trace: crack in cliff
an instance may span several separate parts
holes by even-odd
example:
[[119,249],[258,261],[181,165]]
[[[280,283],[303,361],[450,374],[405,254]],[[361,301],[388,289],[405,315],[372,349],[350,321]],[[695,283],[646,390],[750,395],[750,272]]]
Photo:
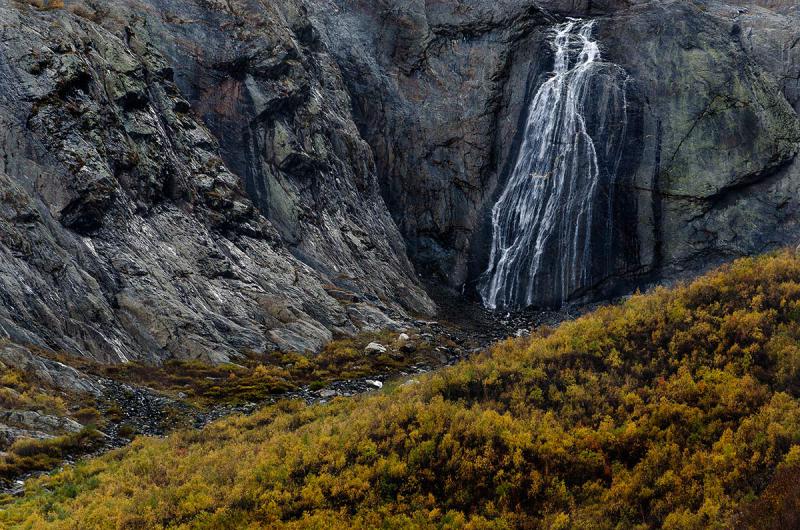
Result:
[[[423,65],[427,63],[429,54],[434,47],[445,45],[445,41],[464,40],[473,40],[497,31],[506,31],[510,29],[518,31],[529,30],[546,22],[553,23],[558,19],[537,5],[532,5],[511,17],[485,22],[475,22],[459,24],[441,24],[430,26],[429,31],[425,38],[426,43],[416,59],[406,73],[410,76],[422,69]],[[508,38],[508,42],[512,42],[514,38]]]
[[729,76],[726,80],[718,85],[712,92],[713,97],[711,97],[704,108],[698,116],[696,117],[688,131],[680,141],[672,154],[668,165],[665,171],[667,172],[672,168],[677,157],[685,142],[687,141],[701,121],[710,115],[713,106],[721,95],[718,91],[724,86],[730,83],[731,77]]

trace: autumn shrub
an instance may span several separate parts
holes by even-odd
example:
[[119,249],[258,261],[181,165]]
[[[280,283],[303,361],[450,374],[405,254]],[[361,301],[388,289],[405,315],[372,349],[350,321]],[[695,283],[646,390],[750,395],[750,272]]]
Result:
[[[64,400],[55,389],[47,387],[20,370],[9,368],[0,364],[0,408],[4,409],[33,410],[41,411],[49,414],[60,415],[66,414],[66,405]],[[82,398],[84,396],[76,396]]]
[[84,425],[98,425],[101,421],[102,417],[100,412],[96,408],[92,407],[83,407],[74,413],[73,416],[77,421]]
[[91,426],[78,432],[41,440],[28,438],[16,440],[0,459],[0,479],[9,479],[25,472],[48,469],[62,461],[66,455],[86,454],[94,450],[102,440],[103,435]]
[[136,433],[136,429],[132,426],[128,424],[123,424],[118,428],[117,432],[118,436],[125,438],[132,438]]
[[44,10],[55,9],[60,9],[64,7],[64,0],[28,0],[29,4],[38,9]]
[[686,285],[633,296],[623,304],[601,308],[577,320],[527,338],[507,340],[471,360],[403,385],[388,385],[382,394],[312,406],[286,400],[248,417],[227,418],[200,431],[183,431],[163,439],[138,438],[129,447],[37,481],[26,496],[0,509],[0,523],[27,528],[581,528],[601,529],[792,528],[796,523],[800,453],[800,396],[797,385],[797,327],[800,323],[800,261],[792,252],[738,261]]

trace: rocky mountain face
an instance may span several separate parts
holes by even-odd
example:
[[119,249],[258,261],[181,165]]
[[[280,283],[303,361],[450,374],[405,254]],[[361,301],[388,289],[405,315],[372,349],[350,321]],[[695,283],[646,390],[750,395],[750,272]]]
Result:
[[372,155],[348,115],[349,100],[334,63],[315,49],[320,45],[298,6],[286,5],[286,14],[257,3],[232,10],[222,5],[189,2],[166,5],[115,4],[112,11],[82,9],[41,11],[5,2],[0,8],[0,93],[2,202],[0,220],[0,330],[11,341],[73,352],[111,363],[136,359],[153,362],[172,357],[225,361],[247,350],[315,351],[335,333],[385,327],[409,312],[432,313],[433,304],[417,284],[401,238],[378,193]]
[[[433,314],[436,307],[420,285],[416,273],[469,294],[486,267],[492,238],[490,212],[514,167],[531,98],[553,70],[552,28],[567,16],[594,18],[603,58],[626,71],[626,125],[615,193],[613,264],[580,297],[595,298],[700,270],[724,259],[797,242],[800,127],[800,8],[792,1],[497,0],[174,0],[68,1],[64,9],[35,9],[25,2],[0,1],[0,334],[12,343],[69,351],[107,362],[196,358],[220,362],[246,351],[290,350],[315,351],[335,334],[387,327],[414,314]],[[594,128],[600,144],[620,131]]]
[[529,100],[552,70],[552,50],[546,38],[555,21],[567,16],[595,18],[604,58],[623,67],[628,75],[628,118],[617,187],[615,272],[598,278],[589,296],[626,290],[638,282],[675,277],[730,258],[796,242],[797,200],[800,166],[794,162],[800,138],[797,120],[800,68],[800,10],[795,2],[578,1],[390,2],[316,2],[314,16],[339,61],[354,100],[354,115],[365,138],[373,146],[387,204],[405,237],[413,260],[418,268],[454,286],[472,288],[487,263],[489,213],[513,167]]

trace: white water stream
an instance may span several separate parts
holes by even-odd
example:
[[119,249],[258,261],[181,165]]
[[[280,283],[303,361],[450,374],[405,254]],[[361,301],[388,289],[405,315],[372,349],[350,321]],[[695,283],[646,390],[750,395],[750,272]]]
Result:
[[[571,20],[556,27],[552,43],[555,56],[553,75],[541,85],[531,102],[520,149],[504,190],[492,212],[493,238],[488,268],[481,278],[479,290],[485,304],[489,308],[517,308],[537,304],[561,304],[578,291],[591,285],[596,270],[608,268],[611,259],[613,236],[613,195],[616,167],[619,163],[619,146],[608,146],[623,135],[626,127],[624,89],[618,81],[625,74],[618,66],[602,61],[599,45],[592,37],[594,21]],[[590,131],[603,138],[600,158]],[[609,110],[593,108],[598,105],[609,106]]]

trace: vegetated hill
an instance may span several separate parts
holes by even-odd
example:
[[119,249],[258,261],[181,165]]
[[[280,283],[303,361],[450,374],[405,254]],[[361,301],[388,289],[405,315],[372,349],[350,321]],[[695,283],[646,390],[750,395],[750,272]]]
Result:
[[800,464],[800,259],[789,251],[758,258],[743,259],[684,286],[635,296],[622,305],[607,307],[527,339],[508,340],[481,357],[423,379],[388,388],[383,394],[308,407],[294,401],[163,439],[138,439],[129,447],[41,480],[25,497],[0,509],[0,524],[30,528],[396,528],[400,527],[471,528],[729,528],[733,527],[786,528],[797,527]]

